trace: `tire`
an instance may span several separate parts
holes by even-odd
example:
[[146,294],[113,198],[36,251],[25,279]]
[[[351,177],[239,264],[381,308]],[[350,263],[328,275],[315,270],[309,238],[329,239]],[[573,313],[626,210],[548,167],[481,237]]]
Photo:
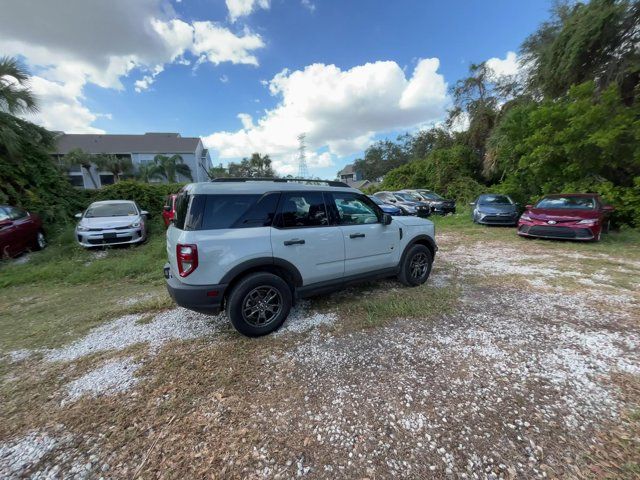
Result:
[[266,335],[278,329],[288,316],[292,305],[292,292],[288,284],[280,277],[270,273],[262,272],[248,275],[235,286],[228,297],[226,308],[227,315],[235,329],[242,334],[251,337],[256,337]]
[[[410,247],[403,259],[400,271],[398,278],[403,285],[414,287],[425,283],[429,276],[432,266],[433,258],[431,252],[426,246],[418,244]],[[422,266],[416,265],[416,262],[422,264]]]
[[602,233],[608,234],[610,231],[610,220],[607,220],[605,224],[603,225],[602,229]]
[[40,251],[38,250],[43,250],[46,246],[46,239],[43,231],[41,230],[40,229],[37,233],[34,245],[35,245],[35,250]]

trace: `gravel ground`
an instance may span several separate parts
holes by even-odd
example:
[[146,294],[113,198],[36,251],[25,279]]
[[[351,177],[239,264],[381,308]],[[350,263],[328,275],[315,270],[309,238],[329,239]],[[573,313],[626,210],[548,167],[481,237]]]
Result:
[[100,367],[93,370],[68,384],[67,389],[68,396],[65,402],[76,400],[84,395],[96,396],[102,394],[117,393],[127,391],[135,385],[138,380],[134,375],[141,365],[132,358],[122,358],[109,361]]
[[[241,414],[242,430],[231,419],[234,409],[226,407],[218,391],[194,404],[194,412],[170,427],[156,449],[177,454],[188,450],[194,456],[184,469],[204,462],[208,455],[200,450],[215,445],[213,460],[231,477],[254,478],[582,478],[585,450],[596,444],[597,432],[617,422],[622,412],[633,406],[620,392],[619,378],[640,378],[640,293],[615,285],[613,274],[640,275],[640,262],[628,261],[586,274],[583,265],[602,258],[600,254],[567,250],[552,256],[541,242],[504,243],[488,250],[460,244],[460,237],[441,235],[437,266],[429,282],[430,288],[461,288],[460,306],[456,311],[429,321],[400,318],[383,327],[339,333],[340,311],[317,313],[313,301],[299,304],[281,330],[271,339],[261,339],[265,360],[257,365],[257,379],[250,389],[226,392]],[[121,458],[113,469],[114,452],[100,448],[102,437],[110,431],[108,425],[98,425],[90,437],[71,440],[66,430],[34,431],[0,444],[0,472],[10,478],[100,477],[129,478],[140,462],[139,455],[124,469]],[[204,338],[215,349],[226,321],[223,316],[209,317],[175,308],[143,322],[144,315],[129,315],[97,328],[75,344],[45,353],[45,361],[74,361],[94,352],[123,349],[137,343],[148,343],[150,357],[171,340]],[[135,375],[140,362],[130,358],[109,361],[66,385],[69,399],[135,390],[146,380]],[[187,429],[191,417],[200,419],[195,432],[179,441],[181,429]],[[576,287],[549,286],[558,278],[576,282]],[[379,289],[402,292],[396,283],[380,282]],[[511,274],[525,280],[526,288],[512,282]],[[336,294],[335,300],[354,294],[351,290]],[[376,289],[358,295],[376,295]]]

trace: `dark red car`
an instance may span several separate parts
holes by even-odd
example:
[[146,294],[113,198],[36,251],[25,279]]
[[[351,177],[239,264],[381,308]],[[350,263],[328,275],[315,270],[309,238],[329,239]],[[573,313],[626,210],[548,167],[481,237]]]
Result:
[[175,202],[177,195],[175,194],[171,194],[166,197],[165,202],[163,209],[162,216],[166,227],[168,227],[171,222],[175,216]]
[[599,195],[595,194],[554,194],[545,196],[535,206],[527,205],[525,211],[519,219],[517,233],[522,236],[531,237],[593,241],[599,241],[602,232],[607,233],[609,228],[609,215],[614,210],[612,206],[604,205]]
[[6,205],[0,205],[0,258],[14,257],[27,250],[39,250],[44,248],[46,244],[42,223],[39,217],[20,208]]

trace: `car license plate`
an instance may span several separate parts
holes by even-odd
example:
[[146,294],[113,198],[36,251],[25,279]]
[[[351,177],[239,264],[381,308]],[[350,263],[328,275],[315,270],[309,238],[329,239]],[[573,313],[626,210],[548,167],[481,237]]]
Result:
[[117,234],[114,232],[110,233],[104,233],[103,236],[104,240],[113,240],[117,239]]

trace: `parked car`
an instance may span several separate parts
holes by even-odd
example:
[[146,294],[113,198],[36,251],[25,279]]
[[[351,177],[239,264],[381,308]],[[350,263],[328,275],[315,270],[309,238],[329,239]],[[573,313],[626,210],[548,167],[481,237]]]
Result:
[[378,205],[383,212],[393,216],[401,216],[405,213],[397,206],[383,202],[383,201],[374,195],[367,196],[375,203]]
[[520,216],[517,233],[522,236],[558,239],[565,239],[589,241],[598,241],[603,233],[607,233],[609,229],[609,217],[614,208],[604,203],[598,194],[555,194],[545,196],[535,206],[527,205],[524,213]]
[[413,217],[393,217],[385,213],[367,196],[341,182],[316,181],[312,184],[249,179],[222,179],[187,185],[176,198],[176,217],[166,232],[169,261],[164,268],[168,291],[177,304],[199,312],[212,313],[225,309],[232,324],[241,333],[250,336],[265,335],[279,328],[288,316],[291,306],[298,299],[338,289],[351,282],[396,276],[407,286],[418,286],[428,279],[436,249],[434,226],[429,220]]
[[519,211],[518,204],[511,199],[508,195],[496,194],[482,194],[477,197],[475,201],[470,204],[473,208],[471,216],[474,223],[489,225],[507,225],[514,226],[518,223]]
[[171,194],[166,197],[164,206],[163,207],[162,215],[165,226],[167,228],[175,216],[175,204],[176,194]]
[[417,189],[413,191],[419,194],[423,199],[426,202],[431,206],[433,213],[444,215],[456,212],[456,204],[454,200],[446,199],[434,192],[429,190],[423,189]]
[[423,217],[428,217],[431,212],[430,208],[422,203],[414,200],[405,198],[393,192],[384,191],[373,194],[385,203],[389,203],[397,206],[407,215],[415,215]]
[[18,207],[6,205],[0,205],[0,259],[14,257],[26,251],[33,250],[40,250],[46,247],[46,240],[41,220],[38,215],[29,212]]
[[80,245],[84,247],[91,247],[109,245],[138,244],[147,240],[147,226],[146,221],[149,214],[145,211],[141,210],[135,202],[123,200],[106,200],[92,203],[85,212],[76,214],[76,218],[80,220],[76,228],[76,237]]

